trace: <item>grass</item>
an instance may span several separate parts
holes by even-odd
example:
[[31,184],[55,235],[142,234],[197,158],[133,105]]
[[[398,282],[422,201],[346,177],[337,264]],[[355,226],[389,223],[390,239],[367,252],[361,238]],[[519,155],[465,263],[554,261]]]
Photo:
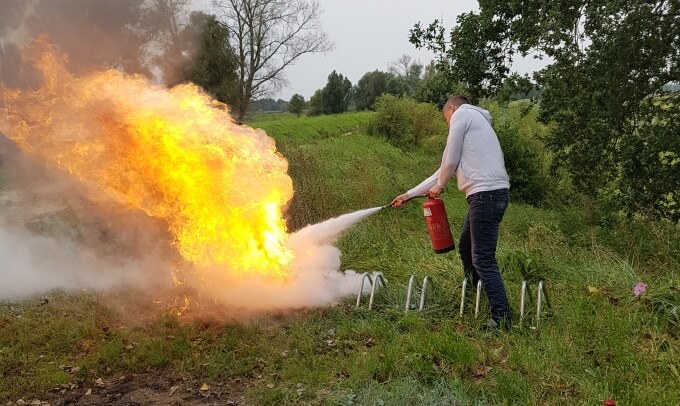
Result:
[[257,113],[248,113],[245,118],[245,120],[249,125],[253,125],[257,122],[269,121],[282,120],[289,120],[297,116],[293,114],[288,112],[266,113],[259,112]]
[[306,116],[299,117],[291,116],[287,119],[279,117],[269,118],[264,118],[251,123],[254,127],[263,129],[276,140],[280,150],[284,152],[301,145],[315,143],[324,139],[340,136],[353,134],[363,130],[374,113],[366,112],[359,113],[349,113],[338,115],[310,117]]
[[[522,266],[547,279],[553,308],[538,331],[525,324],[508,334],[486,335],[474,319],[457,317],[458,286],[462,277],[461,264],[454,253],[438,256],[432,254],[419,204],[411,204],[401,211],[384,210],[351,230],[340,242],[344,268],[360,271],[382,271],[390,284],[376,299],[376,311],[354,310],[351,299],[336,306],[281,315],[271,315],[246,323],[232,322],[186,321],[155,307],[141,295],[133,304],[123,292],[101,295],[84,292],[76,294],[52,293],[46,305],[37,298],[16,304],[0,303],[0,402],[36,396],[59,384],[77,381],[91,384],[97,378],[155,370],[192,376],[212,384],[238,379],[250,404],[396,405],[507,404],[599,404],[612,397],[620,404],[680,404],[680,343],[677,316],[680,259],[677,226],[639,221],[604,230],[582,220],[580,210],[556,212],[512,203],[502,224],[499,250],[512,307],[517,310]],[[288,214],[292,230],[341,213],[383,204],[432,172],[437,164],[437,156],[425,149],[403,151],[378,138],[366,136],[361,129],[369,114],[352,114],[330,117],[280,119],[255,123],[275,137],[288,157],[297,194]],[[410,274],[433,276],[433,288],[426,311],[404,314],[405,286]],[[454,233],[458,232],[467,208],[462,195],[448,190],[445,198]],[[651,286],[641,298],[633,298],[632,287],[640,279]],[[60,365],[80,366],[78,373],[66,373]],[[140,312],[140,303],[148,303],[149,309]],[[142,319],[130,321],[133,312]]]

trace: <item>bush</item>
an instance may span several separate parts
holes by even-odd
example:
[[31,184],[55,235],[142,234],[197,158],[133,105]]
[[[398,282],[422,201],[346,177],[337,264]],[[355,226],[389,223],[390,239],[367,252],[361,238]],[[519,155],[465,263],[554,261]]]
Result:
[[426,139],[434,135],[445,137],[446,131],[446,124],[442,118],[441,113],[435,106],[427,103],[421,103],[409,98],[399,98],[392,95],[384,95],[377,99],[375,106],[377,114],[372,124],[372,130],[387,137],[390,142],[399,147],[409,147],[419,145]]
[[537,152],[526,142],[522,139],[517,128],[504,124],[497,125],[495,129],[500,141],[504,153],[506,169],[510,178],[511,186],[511,191],[513,199],[534,205],[537,205],[545,199],[548,185],[550,181],[543,173],[541,159]]
[[680,141],[680,136],[677,127],[677,123],[680,118],[680,112],[674,120],[650,120],[641,124],[637,136],[630,136],[622,145],[620,154],[624,158],[621,163],[621,172],[617,184],[620,195],[619,203],[627,213],[641,213],[650,214],[656,218],[665,218],[677,223],[680,222]]
[[611,216],[611,224],[606,224],[602,227],[598,227],[598,240],[635,265],[650,270],[654,270],[663,274],[670,270],[680,268],[680,239],[676,237],[680,234],[680,224],[674,223],[669,220],[658,220],[638,214],[630,218],[624,215]]
[[512,199],[538,206],[540,205],[556,208],[562,208],[568,202],[573,202],[574,192],[571,176],[563,169],[553,165],[553,156],[546,149],[543,140],[549,132],[549,126],[538,122],[538,106],[527,100],[513,102],[503,106],[495,102],[482,106],[491,112],[495,128],[502,146],[505,158],[506,168],[510,177]]

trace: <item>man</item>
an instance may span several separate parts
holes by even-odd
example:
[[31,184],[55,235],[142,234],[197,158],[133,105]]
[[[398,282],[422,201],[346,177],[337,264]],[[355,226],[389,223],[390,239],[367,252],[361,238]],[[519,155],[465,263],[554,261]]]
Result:
[[506,292],[495,257],[500,224],[509,201],[509,178],[505,169],[503,153],[500,144],[491,124],[491,117],[488,111],[470,104],[465,96],[454,96],[449,99],[443,109],[443,114],[449,126],[449,133],[440,168],[430,177],[406,193],[395,198],[392,202],[393,208],[400,208],[412,197],[428,195],[433,198],[438,198],[453,175],[457,176],[458,189],[465,193],[469,208],[462,230],[459,243],[459,251],[466,276],[472,280],[474,287],[481,280],[490,304],[492,319],[489,323],[492,327],[510,325],[510,311]]

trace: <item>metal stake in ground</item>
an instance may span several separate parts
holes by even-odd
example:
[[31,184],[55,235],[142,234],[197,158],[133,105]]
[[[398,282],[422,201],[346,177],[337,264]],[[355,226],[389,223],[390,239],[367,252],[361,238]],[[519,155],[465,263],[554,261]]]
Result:
[[360,288],[358,292],[357,297],[355,308],[359,308],[361,303],[361,298],[363,294],[366,279],[368,280],[371,287],[369,303],[368,309],[371,310],[374,302],[375,293],[379,285],[384,289],[387,285],[387,281],[382,273],[379,272],[374,274],[373,279],[369,273],[363,273],[361,276],[361,281]]
[[[408,285],[407,290],[405,308],[405,312],[410,312],[413,289],[415,285],[415,275],[411,275]],[[422,311],[425,306],[426,295],[427,289],[431,282],[430,276],[425,276],[422,283],[421,288],[421,294],[420,301],[418,309]]]

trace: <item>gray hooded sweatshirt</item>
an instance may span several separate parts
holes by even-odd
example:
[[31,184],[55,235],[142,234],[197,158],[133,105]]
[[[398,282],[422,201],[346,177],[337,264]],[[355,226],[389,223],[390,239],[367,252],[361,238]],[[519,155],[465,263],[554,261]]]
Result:
[[457,177],[458,189],[465,193],[466,197],[479,192],[510,188],[509,178],[505,169],[504,158],[498,138],[491,125],[491,115],[487,110],[468,104],[463,104],[454,113],[451,119],[449,133],[440,168],[430,177],[417,186],[407,192],[409,197],[413,197],[427,194],[435,184],[443,189],[455,173]]

